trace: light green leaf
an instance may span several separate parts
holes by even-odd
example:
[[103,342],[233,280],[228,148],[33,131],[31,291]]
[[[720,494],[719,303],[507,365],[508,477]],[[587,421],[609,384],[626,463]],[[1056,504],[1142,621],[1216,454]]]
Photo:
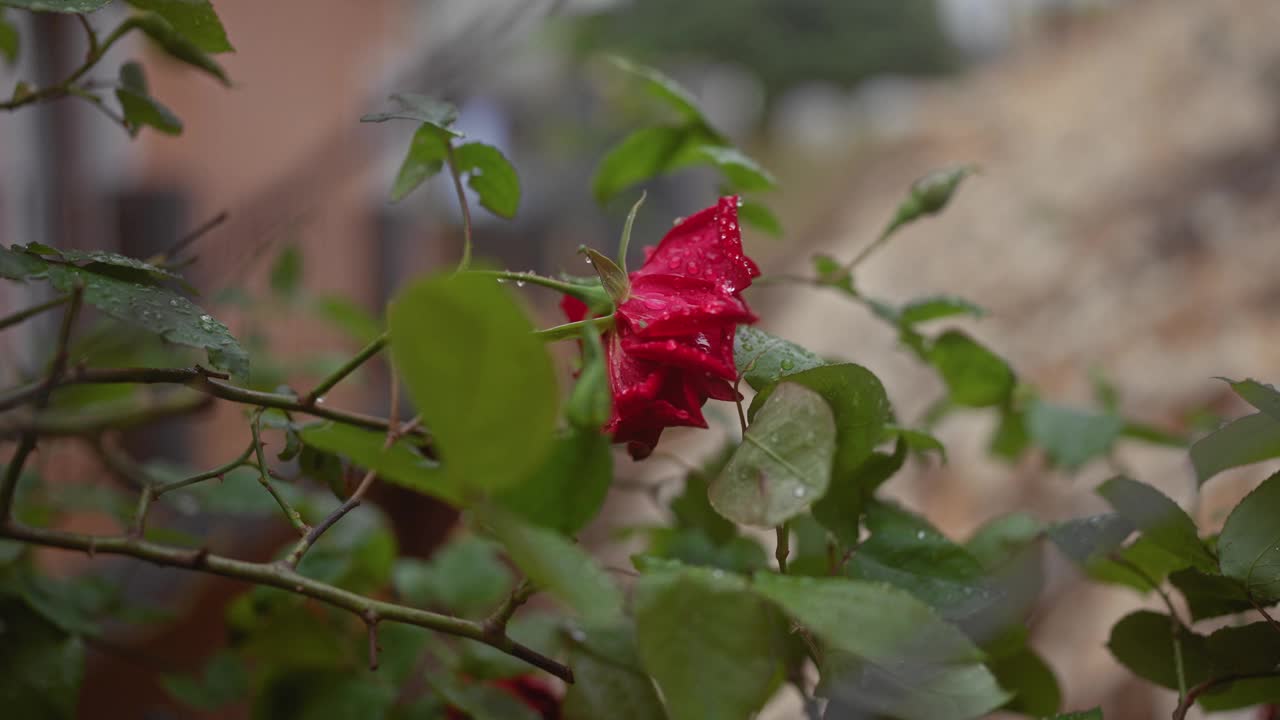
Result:
[[927,352],[928,361],[934,365],[942,376],[950,392],[950,399],[954,404],[975,407],[982,407],[1001,404],[1011,395],[1015,382],[1015,375],[1005,361],[961,331],[951,330],[937,338]]
[[782,679],[781,654],[781,634],[777,615],[737,577],[689,569],[643,575],[636,586],[635,598],[638,650],[646,669],[653,676],[666,699],[672,720],[741,720],[758,711],[771,696]]
[[835,448],[836,428],[831,409],[820,395],[800,385],[785,382],[776,388],[747,431],[742,444],[710,486],[710,503],[725,517],[737,523],[767,528],[778,526],[805,510],[825,493],[830,479]]
[[575,612],[589,625],[606,625],[617,619],[621,613],[622,595],[611,579],[584,550],[553,531],[530,525],[504,511],[486,507],[476,518],[505,548],[513,563],[519,568],[540,588],[545,590]]
[[235,50],[228,41],[225,30],[209,0],[129,0],[129,4],[141,10],[152,11],[166,19],[177,32],[202,51],[209,53],[229,52]]
[[788,375],[826,365],[826,361],[815,354],[796,344],[749,325],[738,325],[735,336],[734,356],[739,374],[754,390],[759,390]]
[[111,2],[113,0],[5,0],[1,4],[36,11],[83,14],[95,12]]
[[402,199],[415,189],[423,182],[441,171],[447,158],[449,135],[437,126],[429,123],[424,123],[414,134],[410,147],[400,167],[391,192],[391,201],[396,202]]
[[1260,602],[1270,604],[1280,601],[1280,524],[1276,520],[1280,515],[1280,472],[1266,480],[1238,504],[1228,517],[1218,541],[1219,561],[1223,574],[1242,583],[1249,593]]
[[759,192],[773,189],[776,185],[776,181],[772,174],[753,159],[735,147],[705,142],[685,143],[672,161],[670,169],[674,170],[698,166],[711,166],[717,168],[724,177],[733,192]]
[[739,206],[738,213],[741,222],[745,225],[749,225],[755,228],[775,237],[783,237],[784,231],[780,221],[770,208],[756,201],[742,201]]
[[1280,420],[1280,392],[1274,387],[1251,379],[1243,381],[1228,381],[1234,391],[1251,405],[1276,420]]
[[898,310],[898,323],[907,326],[914,326],[918,324],[934,320],[962,315],[966,315],[978,318],[985,316],[986,310],[969,301],[961,298],[946,296],[934,296],[911,301]]
[[395,589],[409,602],[420,607],[439,608],[468,617],[483,617],[500,603],[515,585],[515,577],[499,557],[496,543],[473,536],[465,536],[446,545],[425,561],[414,558],[400,558],[392,569]]
[[0,8],[0,54],[11,67],[16,63],[19,55],[21,39],[17,27],[2,13],[4,9]]
[[411,447],[407,440],[402,440],[385,449],[386,434],[331,422],[323,422],[308,425],[300,429],[299,434],[306,445],[346,457],[359,466],[374,470],[386,481],[439,498],[454,505],[465,503],[464,490],[454,478],[444,473],[436,463]]
[[1280,457],[1280,421],[1264,413],[1258,413],[1234,420],[1195,442],[1189,452],[1198,481],[1202,485],[1221,471]]
[[364,308],[344,297],[336,295],[318,297],[312,306],[316,314],[363,344],[369,344],[382,333],[382,328],[376,317]]
[[303,268],[303,259],[301,251],[296,244],[289,244],[282,249],[272,266],[270,272],[270,287],[276,295],[288,298],[296,295],[300,284]]
[[1041,537],[1044,531],[1043,526],[1036,518],[1021,512],[995,518],[979,528],[964,545],[966,550],[979,561],[984,570],[992,570],[1005,564],[1020,554]]
[[1091,710],[1076,712],[1072,712],[1055,715],[1048,720],[1105,720],[1101,709],[1096,708]]
[[391,352],[404,383],[432,436],[444,473],[451,485],[489,491],[510,487],[525,478],[544,461],[553,444],[559,394],[554,371],[545,344],[533,334],[532,323],[510,294],[489,278],[466,274],[432,278],[412,285],[395,299],[389,313]]
[[360,118],[360,122],[383,122],[393,119],[402,119],[413,120],[432,126],[446,137],[462,137],[461,133],[451,129],[451,125],[457,120],[457,109],[452,104],[422,95],[410,93],[392,94],[389,99],[397,107],[393,110],[365,115]]
[[56,288],[63,292],[70,292],[77,283],[84,287],[84,301],[114,318],[133,323],[169,342],[206,350],[210,364],[239,378],[248,377],[249,357],[225,326],[186,298],[166,288],[129,282],[111,276],[72,266],[51,264],[47,268],[49,279]]
[[1098,488],[1097,492],[1121,515],[1130,521],[1147,539],[1204,571],[1211,572],[1216,569],[1216,562],[1200,540],[1194,521],[1175,503],[1162,493],[1149,485],[1124,477],[1117,477],[1109,480]]
[[1086,567],[1087,575],[1094,581],[1128,586],[1143,594],[1156,590],[1171,572],[1189,567],[1191,562],[1157,544],[1149,536],[1143,535],[1128,545],[1111,552],[1107,556],[1094,559]]
[[204,50],[178,31],[166,18],[156,12],[145,12],[131,18],[129,22],[133,23],[172,57],[205,72],[221,81],[225,85],[230,85],[230,81],[222,67]]
[[501,152],[494,146],[478,142],[472,142],[458,146],[455,151],[455,159],[458,173],[467,175],[469,185],[478,194],[482,205],[496,215],[508,219],[514,218],[518,208],[521,194],[519,179],[515,169]]
[[1026,412],[1026,426],[1032,440],[1045,449],[1053,462],[1069,470],[1076,470],[1091,460],[1107,455],[1124,428],[1124,421],[1115,415],[1107,413],[1096,413],[1055,405],[1035,399]]
[[500,493],[495,500],[509,511],[531,523],[572,536],[594,519],[604,504],[613,476],[612,456],[609,438],[597,429],[585,430],[572,430],[558,437],[547,459],[528,479]]
[[706,122],[696,100],[691,93],[674,80],[656,69],[616,56],[611,56],[607,59],[617,68],[641,80],[647,92],[661,100],[679,114],[684,120],[700,125],[706,126]]
[[631,186],[646,181],[670,171],[673,160],[686,144],[696,142],[697,132],[685,127],[656,126],[639,130],[626,137],[611,149],[600,162],[592,180],[592,193],[597,202],[603,204]]

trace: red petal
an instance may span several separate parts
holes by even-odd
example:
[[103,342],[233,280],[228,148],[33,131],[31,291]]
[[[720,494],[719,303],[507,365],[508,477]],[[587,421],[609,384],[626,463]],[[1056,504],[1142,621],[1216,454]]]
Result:
[[756,264],[743,254],[737,208],[737,196],[722,197],[716,206],[700,211],[675,226],[652,251],[646,250],[646,263],[632,277],[640,277],[653,274],[675,274],[707,280],[730,293],[737,293],[749,286],[752,278],[760,274]]
[[587,305],[581,300],[575,297],[568,295],[564,295],[561,300],[560,305],[569,322],[577,322],[585,319],[588,309]]
[[677,340],[673,338],[650,340],[644,340],[636,338],[625,338],[622,343],[623,350],[633,357],[703,373],[709,373],[728,380],[736,380],[736,370],[731,357],[727,363],[722,354],[718,353],[705,333],[698,334]]
[[721,289],[707,280],[668,274],[652,274],[641,276],[637,273],[632,282],[631,297],[618,308],[618,317],[626,322],[634,335],[646,337],[661,337],[693,334],[707,331],[712,327],[754,322],[756,318],[742,299]]

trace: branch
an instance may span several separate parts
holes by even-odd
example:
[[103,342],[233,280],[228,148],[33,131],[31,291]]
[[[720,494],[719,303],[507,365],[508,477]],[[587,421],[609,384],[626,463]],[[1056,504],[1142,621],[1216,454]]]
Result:
[[38,435],[63,437],[70,436],[93,435],[109,430],[123,430],[152,423],[161,419],[196,413],[206,409],[212,405],[212,398],[198,394],[172,393],[167,396],[122,409],[92,412],[39,414],[25,420],[0,424],[0,439],[17,434],[34,433]]
[[[217,398],[237,403],[296,412],[362,428],[386,432],[391,427],[388,420],[359,413],[328,408],[322,405],[308,406],[294,395],[249,390],[210,376],[207,371],[194,368],[131,368],[89,369],[79,368],[68,373],[57,385],[134,383],[141,384],[173,384],[182,385]],[[17,388],[0,398],[0,412],[30,401],[38,395],[41,385],[37,383]],[[414,435],[426,436],[420,429]]]
[[531,596],[536,593],[536,588],[531,581],[526,578],[517,585],[502,603],[483,623],[487,633],[497,636],[504,634],[507,626],[517,610],[528,601]]
[[305,406],[311,407],[320,402],[324,394],[330,390],[349,375],[388,345],[389,334],[384,332],[317,385],[302,401]]
[[113,44],[138,25],[138,18],[132,17],[123,22],[100,43],[96,43],[96,35],[85,22],[84,26],[90,37],[90,47],[82,64],[75,69],[70,75],[60,82],[55,84],[5,102],[0,102],[0,110],[13,110],[34,103],[65,97],[74,93],[76,82],[100,61]]
[[1265,672],[1230,675],[1212,679],[1190,689],[1184,698],[1180,700],[1172,715],[1173,720],[1185,720],[1187,714],[1194,705],[1199,696],[1220,686],[1244,680],[1280,677],[1280,671]]
[[304,538],[311,532],[311,528],[304,522],[299,512],[291,506],[288,502],[271,483],[260,437],[262,412],[258,411],[254,416],[250,426],[253,437],[252,448],[256,456],[260,482],[271,495],[279,506],[294,529]]
[[55,308],[67,302],[71,296],[60,296],[51,300],[20,311],[6,317],[0,318],[0,331],[22,322],[29,318],[51,309]]
[[304,576],[277,563],[254,563],[212,554],[206,551],[172,547],[128,536],[96,536],[10,524],[0,525],[0,536],[43,546],[86,552],[127,556],[161,565],[209,573],[282,590],[314,599],[334,607],[350,611],[366,621],[371,612],[379,621],[399,622],[481,642],[543,670],[569,683],[573,683],[573,674],[570,668],[506,636],[490,636],[480,623],[366,597]]
[[462,256],[457,268],[458,272],[466,271],[470,265],[472,250],[472,225],[470,212],[464,189],[461,182],[461,175],[457,166],[454,148],[451,141],[446,144],[446,155],[448,168],[453,181],[461,212],[463,223],[464,244]]

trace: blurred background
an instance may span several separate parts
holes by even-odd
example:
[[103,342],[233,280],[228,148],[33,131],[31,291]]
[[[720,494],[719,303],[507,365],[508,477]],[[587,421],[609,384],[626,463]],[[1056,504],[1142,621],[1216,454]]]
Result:
[[[583,273],[578,245],[612,251],[634,192],[600,208],[590,194],[590,177],[603,152],[654,108],[619,95],[626,88],[598,56],[613,52],[662,68],[693,91],[713,124],[776,174],[780,189],[763,197],[781,219],[781,236],[751,233],[747,248],[768,274],[805,272],[815,251],[847,259],[876,237],[912,180],[939,166],[971,162],[982,167],[942,216],[911,226],[858,271],[860,288],[892,301],[945,292],[988,308],[987,318],[962,323],[1056,402],[1089,404],[1091,378],[1100,372],[1121,388],[1124,413],[1182,432],[1197,409],[1240,414],[1213,376],[1276,378],[1280,363],[1280,57],[1280,5],[1273,0],[701,0],[274,0],[215,0],[235,52],[221,58],[234,83],[230,90],[137,44],[121,43],[103,67],[146,54],[153,93],[185,121],[181,138],[145,132],[134,141],[87,105],[59,101],[0,118],[0,241],[117,249],[143,258],[225,211],[227,220],[197,240],[191,277],[203,299],[249,346],[274,349],[256,361],[254,383],[266,387],[313,378],[360,345],[333,318],[375,316],[405,279],[457,261],[460,220],[447,178],[438,177],[396,205],[385,199],[413,129],[409,125],[357,123],[395,91],[443,95],[461,107],[459,130],[502,148],[519,172],[524,196],[513,223],[476,213],[476,252],[509,269]],[[950,463],[917,463],[888,490],[960,538],[992,516],[1019,509],[1050,521],[1104,509],[1091,488],[1115,470],[1102,464],[1068,476],[1031,457],[1009,466],[986,456],[994,418],[967,414],[939,426]],[[225,637],[221,607],[239,587],[123,565],[121,583],[183,609],[175,622],[92,655],[82,708],[120,707],[119,717],[184,717],[155,684],[156,667],[193,666]],[[1033,642],[1060,676],[1068,709],[1103,705],[1108,718],[1167,718],[1175,699],[1120,670],[1104,648],[1109,626],[1141,601],[1130,592],[1084,584],[1065,563],[1050,563],[1050,587],[1033,621]],[[761,285],[749,297],[765,328],[819,352],[863,363],[883,378],[901,416],[915,421],[942,391],[935,378],[898,349],[893,333],[831,290]],[[1118,462],[1192,509],[1211,528],[1260,475],[1246,470],[1216,479],[1199,501],[1184,451],[1123,447]],[[71,17],[13,12],[26,46],[0,83],[55,81],[81,61],[83,36]],[[179,423],[128,441],[138,454],[209,465],[241,449],[243,424],[234,408],[219,408],[213,426]],[[656,243],[671,221],[715,202],[716,176],[694,170],[649,183],[634,246]],[[267,289],[274,259],[293,246],[301,252],[302,286],[326,315],[245,308],[243,297]],[[451,529],[451,513],[385,490],[405,551],[425,555]],[[608,527],[637,524],[654,506],[620,491],[593,537],[603,553],[627,557]],[[375,367],[331,400],[365,412],[388,412],[385,372]],[[37,336],[53,326],[31,323],[0,335],[0,357],[36,364]],[[663,450],[692,462],[714,448],[714,433],[667,433]],[[286,537],[262,524],[235,532],[243,553],[265,557]],[[660,457],[639,466],[618,458],[623,482],[658,482],[677,468]],[[0,285],[0,313],[38,301],[35,287]],[[544,324],[559,323],[554,296],[529,288],[526,296]],[[147,349],[122,336],[100,340],[121,364]],[[68,475],[97,469],[69,447],[55,459]],[[114,5],[90,18],[97,28],[111,27],[125,12]],[[785,697],[767,717],[799,717]],[[84,558],[49,557],[72,574]],[[5,385],[29,367],[0,367]],[[737,422],[724,412],[725,435]]]

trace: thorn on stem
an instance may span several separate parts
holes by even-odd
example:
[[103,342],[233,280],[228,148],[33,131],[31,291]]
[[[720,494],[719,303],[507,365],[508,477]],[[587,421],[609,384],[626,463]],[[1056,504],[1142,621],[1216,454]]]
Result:
[[370,671],[376,671],[378,668],[378,657],[380,649],[377,633],[377,626],[380,619],[375,611],[369,610],[362,614],[362,617],[366,623],[368,634],[368,645],[369,667]]

